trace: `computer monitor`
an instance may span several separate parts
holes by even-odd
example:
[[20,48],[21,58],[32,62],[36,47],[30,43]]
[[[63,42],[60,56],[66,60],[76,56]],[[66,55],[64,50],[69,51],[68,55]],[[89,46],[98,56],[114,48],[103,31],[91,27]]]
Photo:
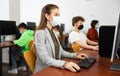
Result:
[[116,26],[114,38],[113,46],[111,58],[112,66],[111,64],[110,70],[115,70],[120,71],[120,63],[115,63],[114,60],[116,57],[120,59],[119,57],[120,51],[120,13],[119,16],[118,25]]
[[[102,25],[99,29],[99,55],[102,57],[109,57],[110,59],[111,56],[113,44],[114,37],[115,29],[115,25]],[[108,47],[109,47],[109,48],[108,49]]]
[[16,22],[14,21],[8,21],[0,20],[0,35],[12,35],[16,34]]
[[36,23],[34,22],[27,22],[28,28],[28,29],[33,30],[37,29],[36,28]]

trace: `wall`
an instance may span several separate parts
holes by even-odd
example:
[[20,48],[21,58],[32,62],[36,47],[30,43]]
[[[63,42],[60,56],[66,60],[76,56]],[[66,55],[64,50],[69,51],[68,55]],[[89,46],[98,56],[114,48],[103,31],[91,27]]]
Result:
[[[49,3],[51,3],[55,4],[59,6],[62,19],[63,23],[65,23],[66,31],[67,32],[71,30],[72,29],[71,20],[73,16],[75,16],[79,15],[84,17],[86,21],[84,23],[85,28],[82,30],[86,32],[87,30],[90,26],[90,21],[93,19],[98,19],[100,21],[100,25],[117,25],[118,19],[118,15],[120,12],[120,0],[0,0],[0,20],[13,20],[17,21],[17,25],[18,24],[21,22],[25,22],[29,21],[36,22],[37,24],[39,23],[40,13],[43,6]],[[6,56],[4,57],[3,58],[3,62],[7,62],[8,58],[6,54],[8,53],[8,51],[4,51],[6,52],[3,52],[3,56]],[[5,50],[9,50],[7,49],[2,49]]]
[[39,23],[40,13],[43,6],[49,3],[53,3],[58,5],[60,7],[60,11],[62,18],[63,23],[65,23],[66,31],[68,31],[72,29],[71,20],[73,16],[79,15],[84,17],[86,21],[84,22],[85,28],[82,30],[88,31],[86,30],[90,27],[89,24],[92,19],[98,19],[100,21],[100,25],[116,25],[118,20],[118,14],[120,11],[120,0],[75,0],[77,1],[71,0],[0,0],[0,20],[16,20],[18,25],[20,23],[18,22],[23,22],[32,21],[37,23],[37,24]]
[[[12,20],[16,21],[17,26],[20,22],[20,0],[0,0],[0,20]],[[4,63],[8,63],[9,61],[9,48],[5,48],[3,49],[2,50],[2,62]]]
[[38,24],[40,17],[40,13],[43,6],[49,3],[53,3],[59,5],[61,5],[61,1],[63,0],[21,0],[20,2],[21,6],[20,4],[21,9],[20,7],[21,13],[21,22],[27,22],[28,21],[37,22],[37,24]]
[[86,21],[84,22],[85,28],[82,30],[86,32],[87,30],[90,26],[90,22],[92,19],[96,19],[100,21],[100,25],[116,25],[118,20],[118,14],[120,11],[120,0],[75,0],[77,1],[73,0],[21,0],[20,5],[21,3],[21,21],[25,22],[29,21],[33,21],[38,23],[37,24],[39,23],[40,13],[43,6],[49,3],[57,4],[59,6],[60,10],[60,11],[62,18],[63,23],[65,23],[66,31],[67,32],[72,29],[71,20],[73,16],[75,16],[79,15],[84,17]]
[[20,22],[20,0],[0,0],[0,20],[12,20],[16,21],[17,26]]
[[8,20],[9,18],[9,0],[0,0],[0,20]]
[[[9,20],[9,0],[0,0],[0,20]],[[2,62],[7,63],[8,63],[9,59],[9,55],[7,54],[9,53],[8,48],[4,48],[3,50],[2,48]]]
[[20,0],[9,0],[9,20],[17,21],[16,22],[17,26],[20,22]]

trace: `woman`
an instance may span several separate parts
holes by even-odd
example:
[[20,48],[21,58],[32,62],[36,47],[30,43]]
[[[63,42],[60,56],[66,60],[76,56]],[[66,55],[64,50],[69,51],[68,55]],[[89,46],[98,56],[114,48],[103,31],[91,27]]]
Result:
[[73,72],[77,72],[76,71],[75,69],[80,70],[80,67],[76,64],[72,62],[66,62],[68,61],[59,60],[63,57],[74,58],[79,59],[83,59],[87,57],[87,55],[83,53],[78,54],[74,53],[69,53],[63,50],[58,40],[57,35],[53,30],[52,27],[56,26],[58,24],[56,19],[60,16],[59,10],[58,6],[57,6],[53,4],[47,4],[47,5],[43,7],[41,14],[41,19],[40,23],[38,27],[38,29],[35,34],[35,40],[36,52],[37,58],[36,62],[35,71],[34,71],[35,73],[39,71],[48,66],[52,66],[55,67],[68,69]]
[[81,49],[80,47],[80,50],[84,48],[85,49],[98,50],[98,43],[96,42],[94,42],[88,39],[85,34],[80,31],[81,30],[82,30],[84,26],[83,25],[84,20],[85,21],[83,17],[79,16],[75,16],[74,18],[73,16],[72,22],[73,28],[74,26],[73,30],[69,35],[69,41],[73,46],[73,44],[77,44],[80,45]]
[[89,39],[96,42],[99,42],[98,32],[97,31],[99,23],[99,21],[97,20],[93,20],[91,23],[91,28],[88,30],[87,37]]

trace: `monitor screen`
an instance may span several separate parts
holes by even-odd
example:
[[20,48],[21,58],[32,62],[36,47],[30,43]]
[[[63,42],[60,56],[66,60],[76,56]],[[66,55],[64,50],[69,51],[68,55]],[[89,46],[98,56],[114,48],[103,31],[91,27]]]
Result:
[[36,23],[34,22],[27,22],[28,28],[28,29],[33,30],[37,29],[36,28]]
[[118,25],[116,26],[114,38],[113,47],[112,51],[111,60],[112,63],[110,67],[110,70],[116,71],[120,71],[120,63],[116,62],[116,58],[115,60],[116,56],[120,61],[120,55],[119,57],[120,53],[120,13],[119,16]]
[[14,21],[4,21],[0,20],[0,35],[11,35],[16,34],[16,22]]

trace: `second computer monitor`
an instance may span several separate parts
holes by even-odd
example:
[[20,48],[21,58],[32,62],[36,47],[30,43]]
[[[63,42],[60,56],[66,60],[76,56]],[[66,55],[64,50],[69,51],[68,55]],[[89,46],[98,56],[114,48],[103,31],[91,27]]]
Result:
[[[118,25],[116,27],[115,32],[113,45],[111,58],[111,62],[113,62],[114,58],[119,55],[120,51],[120,14],[119,16]],[[118,58],[119,58],[119,57],[118,56]]]

